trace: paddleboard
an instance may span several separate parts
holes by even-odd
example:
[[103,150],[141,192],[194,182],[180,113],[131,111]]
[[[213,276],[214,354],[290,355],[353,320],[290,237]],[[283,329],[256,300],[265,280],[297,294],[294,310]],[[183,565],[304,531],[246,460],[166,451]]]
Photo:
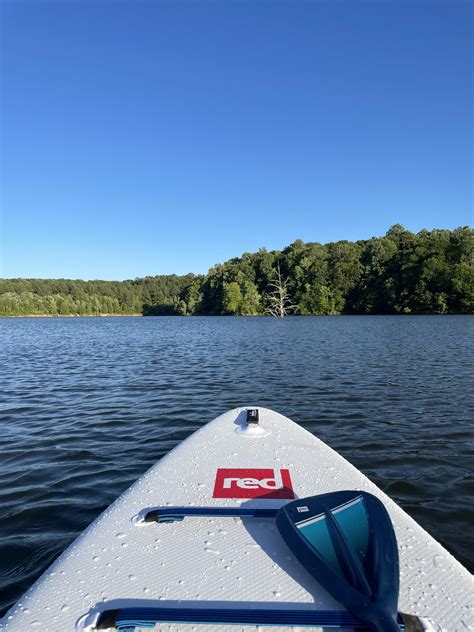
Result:
[[[302,611],[340,613],[343,609],[291,554],[272,520],[213,517],[190,518],[170,523],[146,522],[146,516],[159,506],[278,508],[294,499],[341,490],[361,490],[379,497],[387,510],[395,528],[400,558],[400,587],[399,610],[431,619],[448,632],[474,630],[472,576],[451,555],[373,483],[335,451],[289,419],[271,410],[258,407],[258,423],[247,423],[247,408],[236,408],[208,423],[181,443],[132,485],[67,549],[0,621],[0,628],[6,632],[23,632],[33,629],[51,632],[94,632],[104,611],[135,607],[238,609],[248,611],[264,608],[274,611]],[[267,630],[318,630],[333,629],[324,625],[305,627],[288,625],[261,628],[256,625],[177,622],[156,624],[152,629],[166,631],[197,630],[201,632]]]

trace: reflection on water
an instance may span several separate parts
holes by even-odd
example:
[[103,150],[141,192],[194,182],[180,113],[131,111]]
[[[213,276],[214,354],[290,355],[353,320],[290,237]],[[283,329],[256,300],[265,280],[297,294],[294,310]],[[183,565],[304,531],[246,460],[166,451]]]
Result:
[[13,603],[44,569],[110,502],[144,471],[199,426],[232,407],[253,404],[269,407],[295,420],[344,455],[392,497],[472,571],[474,563],[473,511],[469,509],[474,483],[471,464],[472,372],[474,317],[469,316],[365,317],[226,318],[216,317],[0,319],[1,364],[0,443],[0,613]]

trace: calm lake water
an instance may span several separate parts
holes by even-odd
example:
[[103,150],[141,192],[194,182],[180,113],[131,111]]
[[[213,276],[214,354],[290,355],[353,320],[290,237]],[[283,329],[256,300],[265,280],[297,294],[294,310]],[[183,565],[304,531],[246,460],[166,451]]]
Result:
[[474,486],[471,430],[474,386],[472,380],[474,316],[389,316],[385,317],[298,317],[285,319],[208,317],[0,319],[1,376],[0,444],[0,612],[13,603],[81,531],[138,476],[199,426],[232,407],[253,404],[265,406],[289,416],[341,453],[382,488],[465,565],[474,570],[474,518],[470,503]]

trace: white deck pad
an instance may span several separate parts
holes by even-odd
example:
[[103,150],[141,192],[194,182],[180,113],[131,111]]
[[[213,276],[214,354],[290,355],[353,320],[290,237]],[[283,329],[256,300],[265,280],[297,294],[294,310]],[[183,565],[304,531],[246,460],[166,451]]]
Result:
[[[225,607],[300,608],[327,610],[342,609],[293,558],[271,520],[228,518],[187,518],[182,522],[137,526],[132,519],[145,509],[166,505],[180,506],[281,507],[289,498],[258,498],[258,494],[292,496],[288,491],[275,491],[275,487],[292,488],[296,498],[352,488],[371,492],[383,501],[393,521],[399,546],[401,572],[400,611],[432,619],[448,632],[474,630],[473,580],[471,575],[440,545],[387,496],[337,453],[292,421],[270,410],[259,408],[261,431],[246,432],[245,408],[238,408],[224,414],[204,426],[179,445],[138,480],[73,543],[1,620],[0,628],[6,632],[25,632],[33,628],[46,632],[73,632],[80,617],[92,611],[116,607],[182,605]],[[254,626],[157,624],[155,630],[214,632],[257,630]],[[284,628],[264,627],[269,632]],[[305,630],[317,628],[290,628]]]

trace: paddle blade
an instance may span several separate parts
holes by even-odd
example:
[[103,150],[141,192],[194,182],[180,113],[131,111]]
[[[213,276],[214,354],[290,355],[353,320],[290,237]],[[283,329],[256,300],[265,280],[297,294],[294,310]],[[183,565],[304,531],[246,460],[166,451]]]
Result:
[[352,491],[342,491],[296,500],[286,505],[278,512],[276,523],[281,535],[298,560],[315,579],[346,608],[358,617],[372,629],[386,632],[400,629],[396,623],[399,586],[399,565],[397,544],[391,521],[383,504],[374,496],[366,492]]

